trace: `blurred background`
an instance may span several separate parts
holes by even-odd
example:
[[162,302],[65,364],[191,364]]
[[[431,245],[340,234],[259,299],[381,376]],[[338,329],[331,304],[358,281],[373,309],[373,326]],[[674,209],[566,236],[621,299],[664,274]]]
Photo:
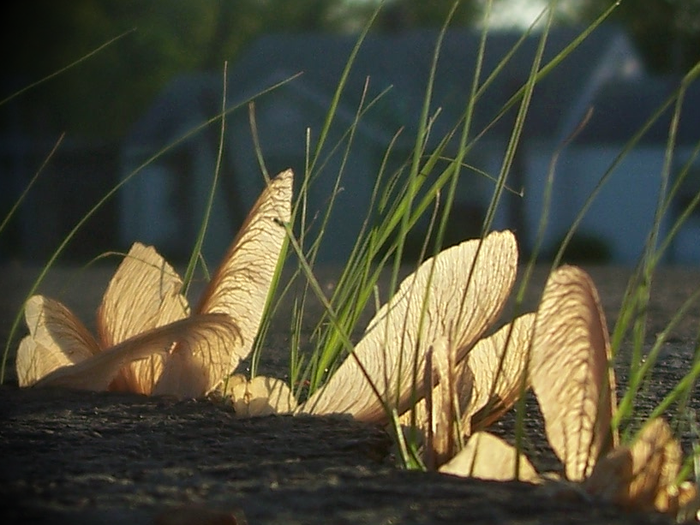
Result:
[[[189,254],[202,217],[215,168],[220,137],[220,121],[194,131],[221,112],[225,84],[228,107],[220,179],[204,254],[214,260],[224,252],[264,183],[255,154],[248,102],[255,98],[255,121],[261,149],[270,173],[292,166],[300,179],[305,166],[307,129],[313,149],[344,67],[360,32],[378,4],[372,0],[216,0],[201,2],[114,0],[75,0],[69,3],[46,0],[6,5],[2,23],[6,39],[0,93],[0,221],[4,218],[38,171],[39,179],[0,236],[0,260],[45,262],[65,236],[107,192],[136,169],[140,171],[83,224],[61,259],[85,261],[107,250],[126,249],[134,240],[150,243],[170,259],[183,260]],[[624,0],[607,21],[535,89],[522,140],[507,183],[524,195],[506,194],[493,227],[515,229],[525,254],[531,247],[543,205],[543,190],[551,159],[592,107],[592,118],[560,155],[544,247],[552,254],[595,185],[634,134],[679,85],[680,80],[700,59],[700,0]],[[401,129],[386,163],[390,174],[410,160],[438,33],[454,1],[450,0],[387,0],[357,56],[328,138],[327,158],[310,193],[310,219],[326,208],[342,163],[345,167],[328,229],[330,236],[320,254],[321,262],[342,262],[357,238],[386,149]],[[671,112],[667,110],[619,165],[582,222],[568,257],[571,261],[631,265],[639,255],[652,221],[664,164]],[[446,34],[437,69],[431,111],[437,114],[427,145],[429,151],[460,121],[473,80],[487,1],[462,2]],[[528,36],[478,102],[473,125],[474,135],[488,128],[466,161],[497,177],[515,117],[513,110],[491,126],[503,105],[526,81],[542,35],[536,30]],[[494,71],[547,4],[537,0],[494,0],[480,79]],[[478,236],[494,183],[470,170],[463,170],[445,243]],[[545,49],[545,62],[557,55],[612,3],[608,0],[561,1]],[[692,156],[700,141],[700,82],[693,82],[686,95],[672,162],[672,176]],[[700,215],[693,213],[664,259],[669,264],[700,264]],[[696,162],[662,224],[662,235],[700,189],[700,163]],[[361,106],[389,89],[362,117],[346,160],[331,146],[342,141]],[[419,246],[424,237],[419,226],[408,246]],[[74,68],[62,68],[84,57]]]

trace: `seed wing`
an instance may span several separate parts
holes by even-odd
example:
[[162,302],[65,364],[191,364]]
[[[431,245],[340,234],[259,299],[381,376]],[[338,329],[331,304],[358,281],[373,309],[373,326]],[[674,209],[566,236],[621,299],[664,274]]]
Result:
[[568,481],[580,481],[589,475],[600,454],[617,443],[617,436],[612,433],[610,427],[615,400],[613,371],[609,365],[610,355],[607,328],[596,290],[589,276],[578,267],[564,266],[553,271],[545,287],[537,318],[530,367],[531,383],[544,417],[546,434],[554,451],[564,464]]
[[172,351],[174,342],[197,350],[203,339],[209,340],[216,333],[220,339],[227,336],[232,327],[228,319],[221,315],[212,314],[193,316],[147,331],[111,347],[77,363],[56,369],[36,383],[35,387],[62,387],[81,390],[102,391],[107,389],[122,368],[133,361],[145,359],[155,354],[167,354]]
[[132,337],[152,329],[186,317],[189,313],[187,302],[181,293],[182,281],[173,268],[150,246],[135,242],[110,281],[97,314],[98,332],[105,348],[118,344]]
[[[128,339],[158,327],[166,325],[190,315],[186,298],[181,294],[182,282],[178,274],[153,247],[135,242],[110,281],[97,314],[98,335],[104,348],[115,346]],[[111,389],[151,394],[154,385],[162,371],[164,357],[163,353],[155,353],[149,357],[128,363],[116,377]]]
[[25,319],[30,332],[21,342],[17,353],[16,368],[20,387],[31,386],[44,377],[59,368],[81,362],[100,351],[97,343],[85,327],[71,311],[59,302],[36,294],[28,300],[25,306]]
[[271,180],[255,204],[204,293],[197,310],[201,314],[221,314],[227,316],[235,328],[229,331],[227,340],[219,338],[219,334],[210,341],[205,337],[198,342],[195,353],[187,353],[194,348],[178,345],[165,364],[156,392],[180,395],[202,395],[211,391],[227,376],[236,369],[241,360],[249,355],[257,334],[286,235],[284,224],[290,220],[293,183],[293,175],[290,169]]
[[[360,342],[323,388],[313,394],[300,411],[318,414],[347,413],[361,420],[386,422],[387,418],[382,402],[401,413],[411,404],[413,386],[417,385],[416,395],[423,396],[425,356],[431,345],[443,336],[456,348],[456,361],[462,360],[473,344],[494,321],[500,313],[514,281],[517,267],[517,246],[512,232],[493,232],[482,240],[472,240],[447,249],[425,262],[402,282],[394,297],[377,312]],[[372,383],[383,399],[377,399]]]
[[285,382],[280,379],[262,376],[257,376],[250,381],[241,374],[235,374],[229,379],[227,393],[230,393],[235,412],[239,415],[245,417],[252,417],[290,413],[296,408],[296,403],[291,391]]
[[501,439],[487,432],[480,431],[471,436],[463,449],[447,463],[440,468],[439,472],[465,477],[472,477],[489,480],[507,481],[516,479],[516,461],[519,462],[517,474],[517,479],[537,483],[540,479],[535,469],[526,457],[520,453],[512,446]]
[[595,466],[591,475],[584,483],[587,491],[591,494],[631,510],[670,512],[675,514],[685,504],[690,503],[687,492],[690,486],[676,486],[676,479],[682,465],[682,451],[679,443],[673,436],[670,428],[666,422],[661,419],[654,419],[647,423],[637,439],[629,446],[619,447],[600,460]]
[[479,341],[470,352],[462,365],[470,368],[473,377],[472,396],[469,404],[463,415],[463,425],[473,431],[486,428],[499,418],[515,404],[522,392],[529,386],[529,382],[525,376],[527,372],[530,344],[534,328],[535,314],[531,313],[519,317],[512,323],[506,325],[489,337]]

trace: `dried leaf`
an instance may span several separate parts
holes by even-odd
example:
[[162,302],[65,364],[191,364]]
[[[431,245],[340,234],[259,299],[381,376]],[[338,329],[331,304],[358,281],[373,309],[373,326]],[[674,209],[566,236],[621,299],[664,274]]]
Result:
[[609,365],[610,353],[607,328],[596,290],[589,276],[580,267],[564,266],[551,273],[545,288],[537,317],[530,367],[531,383],[544,417],[546,434],[554,451],[564,464],[567,480],[580,481],[588,476],[601,453],[617,443],[617,438],[610,430],[613,408],[616,404],[614,396],[614,375]]
[[244,375],[236,374],[229,379],[227,391],[230,392],[235,412],[241,416],[247,417],[264,416],[272,414],[280,414],[291,413],[296,407],[296,402],[287,384],[279,379],[261,376],[257,376],[249,381]]
[[654,510],[676,514],[681,507],[695,497],[694,491],[685,485],[682,490],[674,483],[682,465],[682,452],[679,443],[675,440],[667,423],[661,419],[654,419],[647,424],[635,442],[629,447],[619,447],[600,460],[584,484],[589,493],[628,509],[641,510]]
[[[347,413],[360,420],[387,422],[386,411],[372,389],[370,382],[377,388],[388,408],[396,408],[400,414],[410,406],[414,382],[419,387],[418,396],[423,397],[425,355],[429,347],[441,337],[447,337],[456,350],[456,361],[462,360],[475,342],[499,315],[512,286],[517,268],[517,246],[512,232],[493,232],[483,240],[472,240],[445,250],[422,264],[417,271],[403,281],[394,297],[378,311],[354,351],[337,370],[323,388],[313,394],[301,408],[303,412],[316,414]],[[414,379],[414,366],[418,373]]]
[[535,469],[525,456],[517,451],[514,447],[497,437],[489,433],[481,431],[475,433],[471,436],[463,449],[451,460],[440,468],[439,472],[465,477],[472,477],[489,480],[507,481],[516,479],[516,457],[519,462],[519,469],[517,479],[534,483],[538,483],[540,479]]
[[200,347],[209,343],[212,338],[224,339],[230,337],[228,333],[235,328],[226,316],[219,314],[208,314],[189,317],[162,327],[156,328],[134,337],[75,364],[59,368],[44,377],[35,384],[36,387],[61,387],[97,391],[105,391],[120,369],[132,361],[146,358],[156,353],[167,354],[171,352],[174,346],[185,346],[192,352],[198,352]]
[[463,426],[474,431],[486,428],[499,418],[514,405],[524,390],[530,386],[528,381],[523,382],[528,366],[529,348],[534,329],[535,313],[520,316],[512,323],[506,325],[489,337],[481,340],[475,345],[461,365],[470,369],[473,380],[472,393],[468,406],[462,410]]
[[99,346],[84,325],[61,303],[36,294],[28,300],[25,306],[25,319],[30,332],[21,342],[17,353],[16,368],[20,387],[31,386],[43,377],[59,368],[81,362],[99,352]]

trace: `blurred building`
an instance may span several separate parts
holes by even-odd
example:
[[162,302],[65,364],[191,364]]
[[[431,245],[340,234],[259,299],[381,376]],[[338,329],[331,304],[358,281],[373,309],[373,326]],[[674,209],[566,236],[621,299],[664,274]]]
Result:
[[[545,251],[552,253],[599,182],[627,142],[678,86],[678,79],[652,77],[645,71],[626,34],[615,26],[600,27],[536,85],[507,185],[523,192],[523,197],[505,192],[492,228],[514,228],[525,253],[533,246],[544,204],[543,197],[552,158],[559,152],[544,243]],[[255,129],[263,159],[271,175],[288,167],[295,169],[298,190],[305,170],[307,150],[314,152],[346,64],[356,43],[355,37],[314,34],[268,35],[257,40],[230,66],[226,82],[226,116],[219,180],[205,245],[205,255],[214,262],[225,250],[263,186],[247,103],[254,100]],[[345,261],[368,216],[375,183],[383,165],[386,178],[402,168],[405,175],[415,144],[438,36],[434,30],[367,35],[349,72],[310,185],[305,220],[312,238],[323,226],[328,235],[318,256],[321,263]],[[221,120],[206,123],[221,113],[224,81],[222,73],[193,73],[173,79],[120,145],[112,181],[127,181],[114,204],[115,246],[124,248],[136,240],[157,245],[160,251],[173,258],[186,258],[200,227],[217,164],[221,134]],[[632,264],[639,256],[652,223],[661,182],[671,113],[667,111],[614,168],[577,229],[583,250],[613,263]],[[493,31],[489,34],[478,80],[479,90],[469,137],[478,138],[465,161],[493,178],[499,174],[519,104],[503,112],[504,106],[528,79],[542,36]],[[423,146],[428,154],[456,129],[446,146],[445,156],[454,156],[476,69],[480,34],[467,30],[451,30],[444,36],[435,73],[430,109],[430,132]],[[478,234],[495,186],[493,180],[466,167],[461,174],[447,238],[452,243]],[[675,177],[700,139],[700,98],[697,85],[690,88],[679,127],[671,172]],[[691,217],[676,239],[665,260],[676,263],[700,262],[700,220]],[[575,28],[554,28],[548,36],[541,65],[547,64],[580,34]],[[700,175],[695,167],[661,225],[663,235],[693,196]],[[21,164],[18,154],[3,152],[3,165]],[[574,139],[567,142],[591,107],[594,113]],[[420,245],[427,215],[408,244]],[[24,236],[42,221],[25,215]],[[444,165],[439,165],[425,176],[432,181]]]
[[[544,246],[552,252],[607,169],[627,142],[677,85],[674,80],[649,78],[626,35],[614,26],[598,29],[536,86],[508,185],[524,191],[523,198],[506,193],[493,228],[515,228],[525,251],[532,247],[543,207],[544,188],[552,156],[593,107],[593,116],[576,139],[563,150],[557,168]],[[231,68],[227,79],[228,107],[241,106],[228,115],[224,138],[224,160],[208,245],[210,255],[222,252],[262,187],[246,102],[255,98],[255,121],[262,154],[271,173],[293,166],[299,183],[305,167],[307,129],[312,152],[355,40],[339,36],[290,34],[265,36],[253,44]],[[348,256],[366,217],[377,174],[396,131],[402,130],[388,157],[387,169],[390,173],[411,158],[438,34],[428,30],[386,35],[369,35],[360,49],[349,73],[326,144],[324,163],[310,189],[308,215],[310,222],[318,224],[327,210],[338,174],[342,174],[332,213],[325,229],[331,233],[320,253],[321,261],[341,261]],[[219,129],[215,123],[176,146],[146,168],[122,193],[122,240],[143,239],[183,253],[191,246],[216,164]],[[666,114],[628,155],[607,181],[579,226],[580,238],[594,240],[611,262],[632,264],[640,254],[652,221],[659,189],[669,118]],[[499,115],[509,98],[526,82],[541,39],[538,34],[523,39],[511,32],[493,32],[488,36],[479,84],[489,83],[479,97],[473,118],[472,137],[484,131],[466,161],[494,177],[499,173],[518,107]],[[223,78],[209,74],[177,78],[136,126],[122,149],[122,175],[130,173],[149,157],[221,110]],[[476,67],[480,34],[465,30],[448,32],[442,45],[435,75],[430,113],[435,115],[425,149],[429,152],[458,125],[467,105]],[[491,180],[464,169],[451,219],[450,240],[456,241],[477,234],[495,185]],[[697,122],[698,103],[694,99],[679,134],[678,162],[687,155],[699,131],[687,122]],[[554,29],[548,37],[542,64],[552,59],[579,34],[573,29]],[[695,234],[683,233],[668,259],[677,262],[696,262]],[[356,126],[349,151],[344,148],[360,107],[374,101]],[[445,150],[448,156],[456,153],[456,137]],[[284,84],[257,97],[278,82]],[[505,64],[503,58],[517,48]]]

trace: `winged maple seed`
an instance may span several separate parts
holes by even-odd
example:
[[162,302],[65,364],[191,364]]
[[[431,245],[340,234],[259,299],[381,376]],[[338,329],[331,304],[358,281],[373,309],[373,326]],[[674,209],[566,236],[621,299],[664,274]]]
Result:
[[[426,464],[444,473],[500,480],[515,479],[539,483],[544,480],[521,452],[484,429],[506,412],[529,387],[533,389],[544,417],[547,439],[564,465],[566,479],[592,495],[635,509],[652,509],[672,513],[698,508],[697,488],[688,482],[677,484],[681,453],[666,424],[656,419],[631,447],[620,447],[611,422],[616,403],[615,388],[606,323],[594,283],[582,269],[565,265],[550,274],[538,311],[521,316],[486,338],[480,338],[500,313],[514,281],[517,264],[517,248],[511,231],[493,233],[482,240],[468,241],[444,251],[426,261],[400,284],[397,294],[375,314],[359,344],[322,389],[297,408],[287,386],[279,380],[259,377],[250,382],[242,377],[233,377],[233,399],[238,412],[250,415],[289,412],[316,414],[344,413],[368,422],[388,423],[391,413],[403,414],[402,422],[416,424],[424,431]],[[461,451],[456,450],[461,437],[467,440]]]
[[235,374],[228,381],[224,388],[224,394],[230,396],[236,414],[245,417],[264,416],[273,414],[292,413],[296,407],[296,401],[291,391],[285,382],[279,379],[262,376],[257,376],[250,380],[241,374]]
[[[389,302],[380,308],[352,353],[337,370],[325,385],[294,411],[298,413],[317,414],[343,413],[367,422],[388,423],[392,408],[401,413],[410,408],[413,398],[421,398],[426,355],[436,340],[447,339],[454,349],[454,362],[462,361],[474,344],[499,316],[514,282],[517,268],[517,247],[514,235],[509,231],[492,233],[482,240],[471,240],[447,249],[422,263],[416,271],[405,279]],[[287,400],[284,396],[284,407],[276,407],[275,401],[260,402],[264,410],[287,411]],[[246,404],[252,399],[249,388],[247,395],[234,395],[234,402]],[[413,365],[418,364],[418,392],[413,389]]]
[[198,397],[212,390],[237,367],[252,349],[286,233],[283,224],[290,219],[293,175],[288,169],[271,180],[258,199],[205,291],[198,306],[191,313],[186,299],[181,293],[182,281],[173,268],[151,247],[135,243],[111,279],[97,313],[97,336],[93,336],[69,309],[58,302],[39,295],[30,298],[25,307],[25,315],[30,334],[20,342],[16,364],[20,386],[56,386],[92,390],[124,390],[147,394],[167,394],[183,397]]
[[[498,317],[514,283],[517,267],[517,245],[512,231],[493,232],[482,240],[471,240],[445,250],[425,262],[401,283],[395,295],[375,315],[353,352],[330,378],[327,384],[296,409],[297,413],[319,414],[344,413],[360,420],[386,424],[393,409],[402,414],[413,408],[417,421],[425,420],[425,402],[413,407],[412,400],[421,399],[434,382],[442,391],[434,413],[443,414],[452,401],[450,391],[458,391],[465,426],[484,427],[514,403],[521,388],[524,360],[510,358],[516,352],[506,354],[505,373],[497,374],[496,369],[507,340],[522,353],[527,349],[534,314],[524,316],[487,338],[479,340]],[[447,438],[437,461],[442,464],[445,454],[455,454],[450,444],[455,441]],[[445,437],[441,429],[449,424],[443,420],[431,435]],[[455,387],[448,386],[451,375],[447,372],[456,366]],[[474,367],[488,371],[485,375],[472,373]],[[259,401],[266,411],[275,403]],[[234,395],[234,402],[245,403],[245,398]],[[497,387],[494,392],[488,377],[492,377]],[[414,365],[417,371],[414,382]]]
[[313,414],[344,413],[365,421],[387,423],[392,410],[402,413],[409,409],[414,399],[420,399],[424,394],[426,355],[434,343],[444,338],[454,349],[454,363],[463,360],[474,344],[497,319],[511,290],[517,270],[517,247],[514,235],[508,231],[490,233],[485,239],[467,241],[447,249],[422,263],[417,270],[402,282],[394,296],[380,308],[352,353],[337,370],[322,389],[318,390],[299,408],[300,412]]
[[600,496],[625,508],[641,510],[654,510],[674,514],[682,513],[689,516],[688,507],[697,510],[698,504],[696,487],[690,482],[677,483],[676,479],[682,464],[682,451],[678,441],[674,439],[668,424],[660,419],[653,419],[645,425],[637,440],[632,445],[615,449],[597,463],[590,476],[584,483],[588,492]]
[[[472,353],[476,365],[468,373],[484,385],[469,399],[464,413],[472,419],[469,429],[476,432],[468,439],[465,449],[440,469],[446,472],[492,479],[514,479],[517,456],[519,462],[519,478],[534,482],[540,479],[527,459],[504,441],[481,431],[516,401],[528,385],[533,388],[544,417],[546,435],[554,451],[564,464],[566,477],[569,481],[580,481],[589,475],[599,454],[618,443],[616,434],[609,430],[614,402],[614,378],[609,367],[610,352],[605,322],[594,286],[586,274],[578,268],[565,266],[554,271],[547,282],[537,314],[526,314],[494,334],[494,344],[483,348],[475,348]],[[484,402],[479,392],[488,389],[495,395],[498,411],[494,411],[494,402]],[[488,459],[503,454],[511,459],[498,463]]]
[[[610,362],[610,348],[605,320],[594,284],[588,275],[580,268],[565,266],[554,271],[547,282],[536,317],[522,340],[531,342],[527,379],[535,394],[544,417],[547,439],[564,466],[566,481],[580,482],[580,487],[589,494],[631,509],[660,511],[676,515],[690,515],[696,511],[699,503],[696,487],[692,483],[676,481],[683,461],[680,446],[667,425],[661,418],[650,421],[636,441],[629,446],[619,447],[617,433],[610,425],[616,408],[614,375]],[[518,462],[520,479],[537,483],[542,480],[525,456],[501,439],[479,430],[469,437],[463,450],[440,468],[442,472],[459,475],[501,480],[514,479]],[[503,384],[514,385],[506,378],[519,375],[527,354],[517,351],[502,359]],[[492,392],[513,392],[509,388],[501,386],[484,371],[471,370],[472,382],[480,376],[493,385]],[[483,422],[492,418],[479,419],[474,413],[471,429],[480,429]],[[478,345],[469,356],[477,356]],[[497,355],[496,345],[489,355]],[[514,321],[523,323],[522,317]]]

